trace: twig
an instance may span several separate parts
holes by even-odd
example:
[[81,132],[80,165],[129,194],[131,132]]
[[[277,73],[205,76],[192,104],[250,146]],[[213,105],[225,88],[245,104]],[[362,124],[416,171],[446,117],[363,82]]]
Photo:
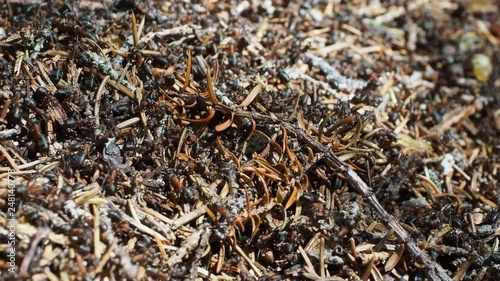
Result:
[[263,275],[262,273],[257,267],[254,263],[246,254],[236,243],[234,246],[236,251],[238,252],[249,265],[258,277],[260,277]]
[[[126,95],[131,99],[135,99],[135,97],[131,89],[124,85],[120,84],[119,84],[114,80],[111,79],[107,81],[112,87]],[[126,81],[121,81],[124,82],[129,83]],[[134,90],[135,92],[135,87]],[[102,77],[104,77],[103,75]]]
[[173,224],[173,228],[176,229],[185,224],[205,214],[206,212],[206,206],[204,205],[199,208],[189,213],[188,213],[181,217],[175,220]]
[[367,84],[367,82],[362,80],[350,78],[344,76],[337,70],[322,58],[316,56],[308,52],[305,56],[307,62],[313,66],[318,68],[325,73],[326,79],[340,89],[354,90],[359,89],[363,89]]
[[[94,52],[88,51],[84,53],[87,60],[88,59],[91,65],[98,68],[101,71],[103,75],[109,75],[111,79],[110,78],[109,83],[113,86],[112,80],[118,80],[120,76],[121,73],[115,70],[112,65],[110,61],[106,58],[102,57],[96,53]],[[122,81],[122,83],[125,87],[131,91],[135,91],[136,87],[129,82],[127,81]],[[132,98],[134,98],[133,94],[132,93]]]
[[199,246],[203,239],[208,239],[211,234],[210,228],[206,225],[202,225],[198,230],[193,233],[187,238],[185,243],[177,251],[173,256],[171,256],[167,262],[167,265],[171,268],[182,261],[183,257],[188,254]]
[[50,232],[50,228],[45,227],[39,228],[37,233],[33,239],[29,250],[25,256],[20,267],[20,276],[25,277],[29,277],[28,268],[31,263],[36,251],[38,245],[44,237],[45,238]]
[[[139,43],[140,44],[144,44],[156,37],[173,36],[181,36],[189,34],[192,34],[194,29],[201,29],[201,27],[193,25],[184,25],[180,26],[176,26],[176,27],[155,32],[151,32],[140,38]],[[207,29],[209,30],[203,30],[203,32],[210,32],[214,31],[211,29]]]
[[[212,281],[216,281],[221,279],[216,278],[218,277],[214,275],[209,272],[205,269],[201,267],[197,267],[197,274],[203,278],[208,279]],[[224,280],[223,278],[222,280]],[[230,280],[232,280],[231,278]]]

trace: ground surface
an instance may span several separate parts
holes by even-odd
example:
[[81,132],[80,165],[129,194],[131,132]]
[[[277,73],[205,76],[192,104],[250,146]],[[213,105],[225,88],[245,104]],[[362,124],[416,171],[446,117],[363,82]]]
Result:
[[500,22],[494,1],[341,1],[171,1],[175,3],[121,1],[33,3],[7,0],[0,3],[0,207],[1,242],[0,280],[12,280],[307,280],[500,280],[499,223],[500,98],[499,51]]

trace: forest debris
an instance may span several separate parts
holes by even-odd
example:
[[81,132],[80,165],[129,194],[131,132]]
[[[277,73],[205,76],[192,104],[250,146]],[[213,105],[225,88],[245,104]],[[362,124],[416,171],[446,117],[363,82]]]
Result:
[[327,81],[331,83],[341,90],[345,90],[350,91],[362,89],[367,86],[367,82],[359,79],[348,78],[344,76],[336,69],[321,58],[316,56],[311,53],[306,53],[305,56],[307,62],[313,66],[318,68],[325,73]]
[[[495,160],[498,152],[499,105],[495,97],[498,24],[491,20],[499,13],[490,0],[460,5],[451,1],[422,0],[411,3],[330,0],[319,6],[308,0],[298,1],[140,2],[123,1],[33,4],[7,1],[0,10],[0,163],[0,206],[17,209],[8,213],[0,211],[1,225],[8,224],[8,214],[19,221],[14,237],[21,264],[30,263],[21,273],[36,280],[111,279],[159,279],[248,280],[258,279],[360,280],[413,279],[448,280],[452,278],[472,280],[495,279],[494,254],[498,247],[498,167]],[[1,273],[11,280],[23,279],[15,270]],[[46,240],[36,236],[47,228]]]
[[175,254],[168,259],[167,264],[170,268],[179,263],[182,262],[183,257],[188,254],[195,250],[200,244],[207,244],[211,232],[207,226],[208,225],[201,225],[198,229],[189,236],[181,247],[177,250]]

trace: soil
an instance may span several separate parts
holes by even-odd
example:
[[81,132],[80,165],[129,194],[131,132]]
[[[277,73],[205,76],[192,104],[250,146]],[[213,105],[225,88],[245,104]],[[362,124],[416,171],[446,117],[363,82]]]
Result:
[[500,280],[500,70],[500,20],[496,1],[339,1],[131,1],[29,1],[5,0],[0,5],[0,234],[0,280]]

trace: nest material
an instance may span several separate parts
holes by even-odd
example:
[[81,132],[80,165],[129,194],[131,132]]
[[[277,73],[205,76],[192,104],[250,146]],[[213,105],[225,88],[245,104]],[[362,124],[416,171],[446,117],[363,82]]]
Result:
[[[0,200],[2,233],[9,237],[0,256],[1,279],[100,280],[126,279],[149,280],[360,280],[422,280],[499,280],[499,193],[498,184],[500,114],[498,56],[498,12],[488,0],[465,4],[442,1],[416,1],[404,6],[374,2],[369,5],[326,1],[290,3],[286,1],[175,3],[121,1],[66,3],[20,3],[8,1],[0,13],[1,163]],[[14,251],[16,267],[9,265]]]

